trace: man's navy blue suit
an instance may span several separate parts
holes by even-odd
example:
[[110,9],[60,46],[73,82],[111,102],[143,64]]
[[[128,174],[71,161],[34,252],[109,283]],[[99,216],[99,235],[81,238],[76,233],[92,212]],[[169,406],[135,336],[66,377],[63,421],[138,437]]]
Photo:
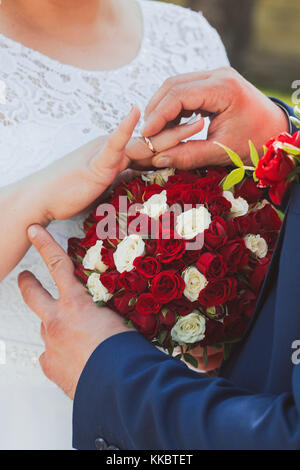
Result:
[[235,348],[230,360],[222,365],[219,378],[208,378],[190,370],[182,363],[160,352],[137,332],[122,333],[107,340],[99,346],[90,358],[81,376],[75,396],[73,421],[74,447],[78,449],[95,449],[95,439],[99,437],[121,449],[191,449],[300,449],[300,367],[292,363],[292,343],[300,337],[300,185],[294,185],[287,206],[285,219],[275,253],[258,302],[254,318],[243,339]]

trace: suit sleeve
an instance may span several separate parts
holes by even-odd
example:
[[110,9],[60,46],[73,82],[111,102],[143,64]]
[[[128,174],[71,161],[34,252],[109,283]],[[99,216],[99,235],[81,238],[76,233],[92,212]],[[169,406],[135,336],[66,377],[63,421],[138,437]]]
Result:
[[193,449],[300,449],[300,366],[295,366],[293,382],[293,393],[286,393],[279,395],[256,394],[235,387],[230,381],[220,378],[208,378],[189,369],[180,361],[172,358],[159,351],[139,334],[135,332],[127,332],[111,337],[98,347],[89,360],[83,372],[78,385],[74,403],[73,426],[73,446],[78,449],[94,449],[94,442],[97,437],[102,437],[110,444],[123,449],[133,450],[140,449],[182,450]]

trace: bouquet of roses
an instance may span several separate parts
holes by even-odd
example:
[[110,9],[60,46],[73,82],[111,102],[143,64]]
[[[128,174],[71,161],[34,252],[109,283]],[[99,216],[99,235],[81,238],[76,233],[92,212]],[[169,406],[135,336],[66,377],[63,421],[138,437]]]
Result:
[[136,176],[128,183],[121,183],[114,191],[111,197],[87,218],[84,224],[85,235],[83,239],[70,238],[68,251],[74,262],[77,275],[86,286],[94,301],[100,306],[106,305],[123,316],[125,320],[158,346],[195,367],[197,363],[192,351],[198,346],[204,347],[204,360],[207,360],[207,347],[224,348],[225,357],[229,352],[230,345],[241,338],[253,314],[258,294],[267,271],[281,224],[277,211],[263,197],[264,193],[250,176],[235,184],[231,173],[222,167],[189,172],[167,169]]

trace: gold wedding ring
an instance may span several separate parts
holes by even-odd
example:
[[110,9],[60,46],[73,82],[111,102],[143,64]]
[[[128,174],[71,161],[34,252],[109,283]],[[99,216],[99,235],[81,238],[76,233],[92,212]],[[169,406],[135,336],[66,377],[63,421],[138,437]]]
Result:
[[144,140],[147,145],[153,154],[157,152],[155,150],[154,148],[150,138],[146,137],[143,137]]

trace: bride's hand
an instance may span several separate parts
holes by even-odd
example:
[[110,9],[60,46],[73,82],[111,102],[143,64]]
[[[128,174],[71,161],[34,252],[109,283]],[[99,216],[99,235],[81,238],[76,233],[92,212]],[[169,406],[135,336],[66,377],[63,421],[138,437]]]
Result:
[[37,174],[38,184],[44,188],[42,204],[44,214],[43,218],[49,221],[53,219],[64,219],[69,218],[86,208],[102,194],[122,171],[128,167],[129,159],[125,151],[127,145],[140,118],[140,112],[135,106],[114,132],[109,137],[99,137],[73,152]]

